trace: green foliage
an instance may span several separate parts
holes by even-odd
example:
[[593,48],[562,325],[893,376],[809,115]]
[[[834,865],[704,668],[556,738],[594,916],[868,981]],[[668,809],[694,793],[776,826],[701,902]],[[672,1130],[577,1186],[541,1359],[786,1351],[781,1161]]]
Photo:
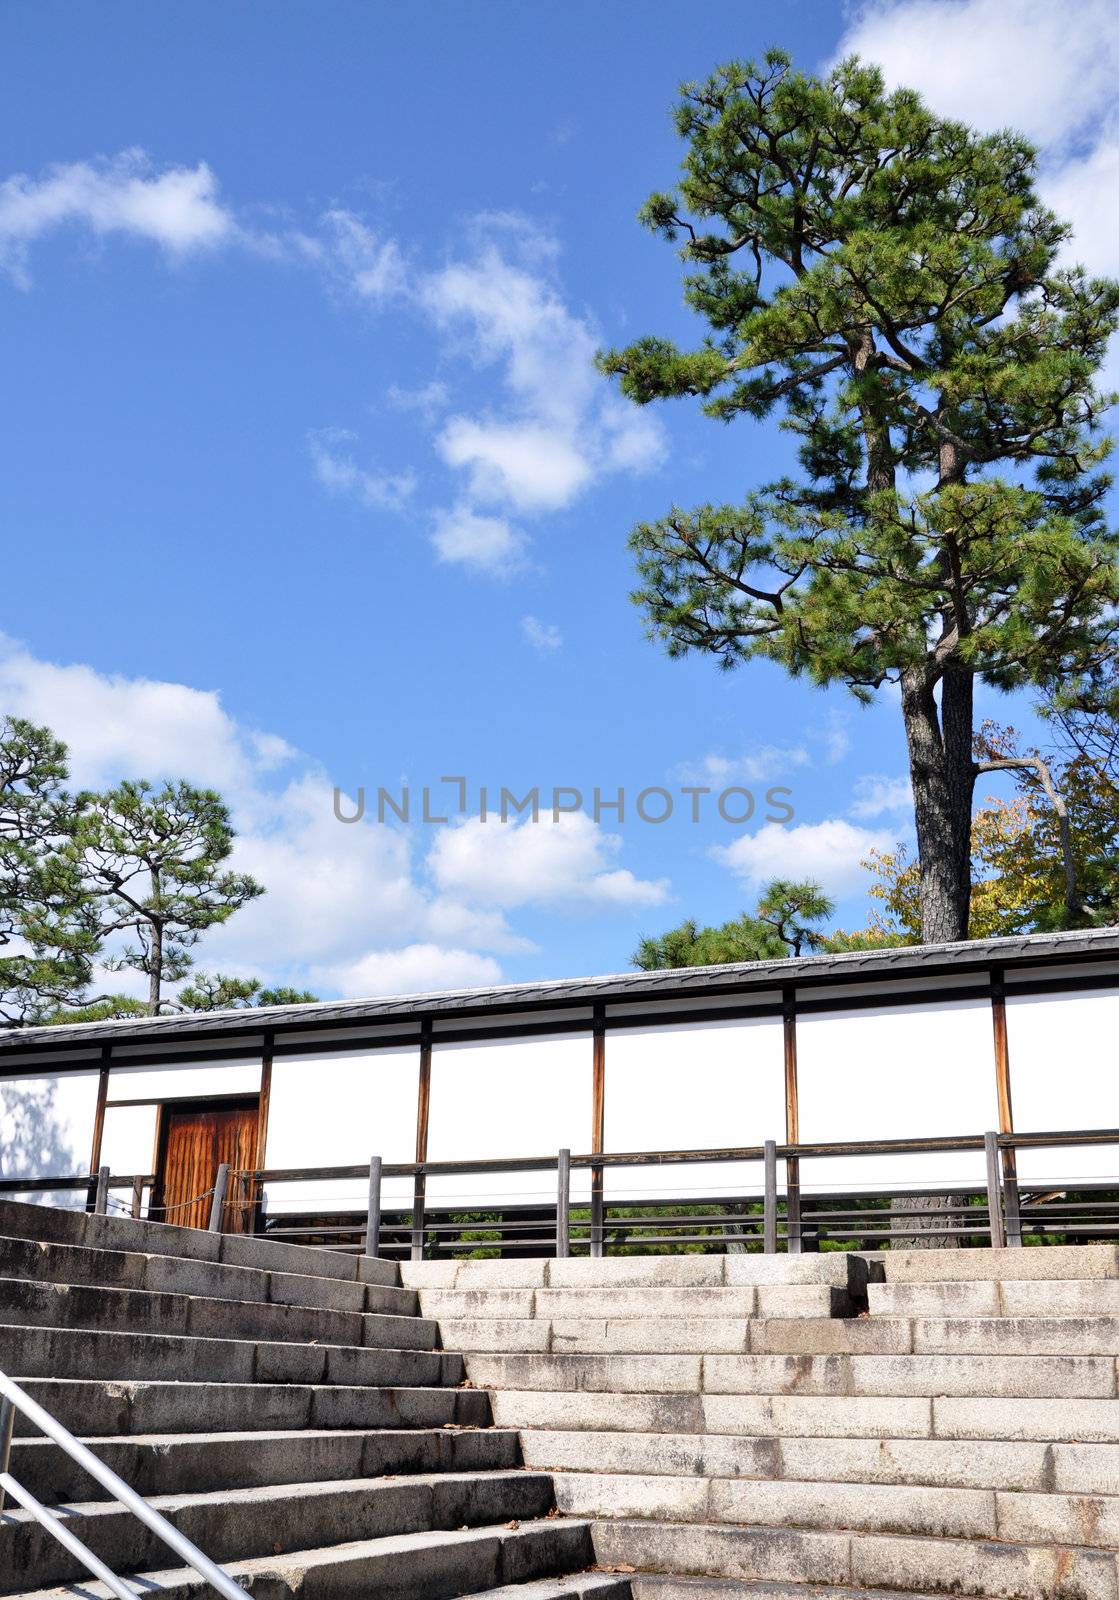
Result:
[[167,783],[158,790],[146,782],[126,781],[106,793],[79,795],[68,852],[81,877],[84,897],[95,910],[100,938],[131,931],[137,941],[105,961],[109,970],[135,969],[149,977],[149,1010],[156,1015],[163,1006],[163,983],[184,977],[192,964],[191,951],[205,930],[223,923],[241,906],[265,892],[250,876],[226,869],[234,837],[227,806],[214,791],[198,789],[182,781]]
[[762,892],[753,915],[746,913],[718,927],[699,928],[692,919],[656,938],[643,938],[632,958],[633,965],[644,971],[772,959],[827,948],[827,938],[813,925],[832,916],[835,907],[816,884],[774,880]]
[[222,974],[197,971],[192,974],[191,983],[178,991],[175,1004],[187,1012],[197,1012],[310,1003],[317,1001],[319,997],[310,992],[282,986],[269,988],[256,978],[242,979]]
[[79,997],[89,980],[96,939],[82,913],[79,890],[63,850],[69,822],[63,785],[67,776],[66,749],[47,729],[18,718],[4,718],[0,725],[0,1019],[10,1024],[40,1021],[52,1007],[66,1004]]
[[985,136],[934,115],[908,90],[887,93],[877,69],[848,59],[823,79],[796,73],[780,51],[759,65],[732,63],[682,90],[675,122],[687,148],[677,189],[652,196],[640,215],[648,228],[680,246],[686,300],[708,329],[692,352],[648,336],[599,360],[636,404],[690,394],[713,419],[774,419],[796,439],[800,472],[752,490],[741,504],[679,509],[633,530],[639,585],[633,597],[670,656],[700,650],[727,668],[761,655],[820,685],[840,683],[865,700],[886,682],[899,682],[911,753],[924,898],[938,885],[951,908],[924,921],[947,937],[967,903],[967,823],[971,786],[971,683],[976,676],[1001,689],[1091,679],[1111,654],[1119,585],[1119,542],[1103,520],[1106,397],[1095,383],[1119,310],[1119,285],[1056,264],[1069,230],[1037,202],[1034,149],[1010,131]]

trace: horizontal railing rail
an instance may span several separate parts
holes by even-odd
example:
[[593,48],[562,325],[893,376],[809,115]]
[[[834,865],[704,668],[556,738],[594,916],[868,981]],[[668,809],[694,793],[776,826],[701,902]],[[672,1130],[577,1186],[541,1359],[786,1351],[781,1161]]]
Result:
[[[184,1205],[210,1198],[208,1226],[215,1230],[231,1224],[298,1242],[351,1251],[454,1255],[489,1248],[519,1255],[659,1246],[811,1250],[825,1244],[871,1248],[942,1236],[1003,1246],[1058,1236],[1071,1241],[1119,1238],[1119,1171],[1020,1190],[1017,1161],[1022,1152],[1119,1145],[1119,1127],[823,1142],[780,1142],[671,1151],[558,1152],[548,1155],[417,1161],[235,1169],[222,1164],[212,1188]],[[816,1191],[807,1180],[815,1164],[839,1158],[932,1157],[982,1154],[981,1176],[867,1183]],[[95,1175],[2,1181],[0,1193],[85,1189],[95,1211],[116,1207],[139,1217],[158,1182],[152,1174],[113,1175],[104,1167]],[[468,1193],[430,1198],[430,1179],[486,1180],[522,1174],[555,1187],[507,1195]],[[703,1169],[718,1164],[756,1170],[733,1194],[704,1192]],[[637,1178],[669,1169],[689,1171],[661,1198]],[[285,1187],[355,1185],[342,1197],[284,1195]],[[635,1178],[631,1193],[607,1194],[607,1175],[629,1173]],[[147,1205],[146,1215],[174,1222],[173,1209]],[[386,1201],[385,1184],[395,1182],[409,1197]],[[589,1192],[578,1198],[574,1179],[587,1173]],[[131,1192],[131,1204],[110,1195],[122,1189]]]
[[0,1372],[0,1513],[8,1494],[120,1600],[138,1600],[139,1591],[123,1582],[67,1525],[16,1480],[9,1467],[17,1411],[108,1491],[109,1495],[146,1525],[190,1569],[227,1600],[245,1600],[245,1590],[209,1558],[6,1374]]

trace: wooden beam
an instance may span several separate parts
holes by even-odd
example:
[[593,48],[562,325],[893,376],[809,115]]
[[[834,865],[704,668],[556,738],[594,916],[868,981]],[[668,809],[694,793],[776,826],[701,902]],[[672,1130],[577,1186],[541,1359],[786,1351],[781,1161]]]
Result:
[[[797,1012],[795,987],[790,984],[782,987],[782,1002],[786,1127],[786,1143],[793,1146],[799,1144],[799,1109],[796,1018]],[[786,1162],[786,1222],[787,1248],[790,1253],[800,1253],[802,1247],[800,1177],[799,1157],[787,1157]]]
[[111,1045],[106,1044],[102,1047],[97,1096],[95,1105],[90,1162],[90,1175],[96,1174],[100,1165],[106,1106],[108,1096],[111,1054]]
[[421,1260],[423,1255],[424,1227],[426,1204],[426,1176],[421,1167],[427,1158],[430,1115],[432,1039],[432,1025],[429,1018],[421,1023],[417,1108],[416,1145],[416,1162],[419,1166],[414,1179],[412,1238],[410,1251],[412,1260]]
[[[606,1027],[606,1008],[604,1003],[596,1002],[593,1009],[591,1154],[601,1154],[604,1150]],[[590,1254],[595,1258],[604,1254],[604,1169],[600,1164],[591,1168],[591,1211]]]
[[[1006,1010],[1005,970],[1000,966],[991,969],[991,1000],[999,1133],[1013,1133],[1014,1127]],[[1005,1222],[1006,1242],[1013,1247],[1021,1246],[1022,1240],[1016,1152],[1013,1148],[1004,1148],[1001,1153],[1005,1206]]]

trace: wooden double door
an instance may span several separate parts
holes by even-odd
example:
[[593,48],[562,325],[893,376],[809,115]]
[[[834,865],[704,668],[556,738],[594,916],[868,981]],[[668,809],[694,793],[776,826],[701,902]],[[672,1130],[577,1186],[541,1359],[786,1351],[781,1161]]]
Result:
[[252,1231],[251,1193],[232,1173],[255,1167],[259,1119],[259,1096],[231,1099],[169,1103],[161,1106],[155,1203],[155,1218],[176,1225],[207,1228],[218,1169],[223,1162],[229,1166],[231,1174],[222,1226],[224,1232],[236,1233]]

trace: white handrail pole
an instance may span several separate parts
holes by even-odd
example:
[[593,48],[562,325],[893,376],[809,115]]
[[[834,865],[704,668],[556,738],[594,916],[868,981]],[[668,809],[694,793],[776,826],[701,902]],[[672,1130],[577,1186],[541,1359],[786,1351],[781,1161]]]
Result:
[[[0,1393],[16,1405],[33,1424],[60,1446],[116,1499],[150,1528],[193,1570],[228,1600],[245,1600],[245,1590],[211,1561],[188,1539],[139,1495],[123,1480],[5,1374],[0,1373]],[[12,1493],[10,1476],[4,1487]]]
[[91,1574],[105,1584],[118,1600],[137,1600],[137,1591],[127,1586],[79,1539],[50,1511],[16,1481],[8,1472],[0,1474],[0,1487],[27,1511],[61,1544],[84,1565]]

